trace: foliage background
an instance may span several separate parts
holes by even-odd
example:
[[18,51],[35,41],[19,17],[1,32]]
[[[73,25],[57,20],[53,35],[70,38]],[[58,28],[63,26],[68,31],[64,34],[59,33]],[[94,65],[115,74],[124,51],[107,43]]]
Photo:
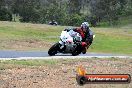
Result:
[[19,21],[23,22],[42,23],[47,23],[52,20],[56,20],[60,25],[62,25],[79,26],[81,22],[86,21],[90,22],[91,24],[91,26],[95,26],[102,25],[99,23],[106,22],[109,26],[117,25],[122,17],[128,16],[132,15],[132,1],[130,0],[0,0],[0,20],[5,21],[16,21],[19,17]]

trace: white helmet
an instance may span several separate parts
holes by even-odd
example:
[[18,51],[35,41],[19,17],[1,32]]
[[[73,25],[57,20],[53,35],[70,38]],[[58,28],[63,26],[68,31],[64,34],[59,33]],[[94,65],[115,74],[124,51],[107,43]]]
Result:
[[87,22],[83,22],[81,25],[81,26],[83,29],[87,29],[89,27],[89,23]]

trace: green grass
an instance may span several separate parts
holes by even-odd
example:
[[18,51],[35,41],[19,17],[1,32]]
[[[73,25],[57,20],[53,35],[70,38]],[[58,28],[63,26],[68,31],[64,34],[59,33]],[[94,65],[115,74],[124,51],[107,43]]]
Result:
[[35,66],[48,65],[55,65],[57,62],[57,60],[8,60],[6,61],[2,61],[2,63],[7,64],[11,64],[22,65],[31,66]]
[[[77,58],[75,59],[46,59],[48,60],[42,59],[44,60],[40,59],[34,60],[33,59],[25,60],[14,60],[16,59],[8,60],[0,60],[0,70],[10,69],[15,68],[29,67],[33,67],[46,66],[53,66],[53,67],[58,65],[67,64],[75,64],[77,62],[84,62],[91,61],[91,63],[94,59],[95,61],[99,59],[97,58]],[[116,58],[100,58],[100,60],[105,60],[116,61],[120,59]]]
[[130,25],[131,23],[131,29],[132,27],[132,16],[130,15],[128,16],[119,17],[119,19],[114,22],[113,23],[112,25],[108,24],[110,23],[105,21],[104,22],[100,22],[99,25],[99,27],[106,27],[104,28],[113,27],[117,27],[115,28],[119,27],[123,27],[126,26],[126,27]]
[[[0,21],[0,49],[9,49],[11,48],[4,46],[3,48],[3,44],[5,45],[9,45],[10,43],[10,41],[14,41],[16,40],[20,42],[21,45],[21,41],[26,40],[26,41],[31,40],[46,41],[44,42],[54,43],[59,41],[59,38],[61,31],[68,27],[64,26],[53,26],[42,24],[36,24],[26,23],[12,22],[8,22]],[[109,28],[91,28],[94,32],[96,36],[93,43],[89,49],[88,52],[108,53],[112,53],[127,54],[132,54],[132,24],[129,24],[129,26],[125,26],[125,25],[121,27]],[[35,47],[30,46],[32,47],[28,50],[33,50],[31,49]],[[4,39],[4,43],[2,42]]]
[[93,44],[90,49],[91,52],[96,52],[115,53],[128,54],[132,54],[132,34],[129,33],[132,33],[132,31],[130,30],[123,31],[124,29],[111,28],[107,29],[109,28],[105,29],[104,28],[98,29],[100,28],[94,30],[96,35],[95,39],[94,40]]
[[[0,22],[1,23],[0,26],[0,37],[7,39],[7,38],[12,39],[22,39],[27,38],[31,39],[29,38],[36,39],[45,40],[45,37],[50,36],[59,36],[60,32],[61,32],[60,29],[61,28],[63,27],[53,27],[46,25],[33,24],[27,23],[19,23],[11,22],[11,23],[9,22]],[[2,25],[3,24],[5,24],[3,25]]]
[[5,69],[9,69],[19,67],[32,66],[30,67],[34,66],[38,66],[51,65],[49,66],[56,65],[58,62],[58,60],[54,60],[50,59],[51,60],[0,60],[0,68],[1,70]]

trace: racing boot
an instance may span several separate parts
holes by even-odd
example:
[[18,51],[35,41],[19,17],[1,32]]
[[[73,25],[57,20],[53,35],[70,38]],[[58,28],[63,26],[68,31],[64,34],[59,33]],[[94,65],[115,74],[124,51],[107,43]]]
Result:
[[87,46],[86,48],[87,45],[86,42],[82,42],[82,53],[85,54],[87,50]]
[[85,47],[82,49],[82,53],[85,54],[86,54],[87,50],[87,47]]

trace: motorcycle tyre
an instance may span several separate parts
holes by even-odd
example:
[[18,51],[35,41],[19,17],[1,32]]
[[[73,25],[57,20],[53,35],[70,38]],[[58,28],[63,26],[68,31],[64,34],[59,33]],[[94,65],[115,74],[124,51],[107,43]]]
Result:
[[57,54],[57,52],[59,48],[59,43],[54,44],[49,50],[48,53],[50,56],[55,56],[53,55]]

